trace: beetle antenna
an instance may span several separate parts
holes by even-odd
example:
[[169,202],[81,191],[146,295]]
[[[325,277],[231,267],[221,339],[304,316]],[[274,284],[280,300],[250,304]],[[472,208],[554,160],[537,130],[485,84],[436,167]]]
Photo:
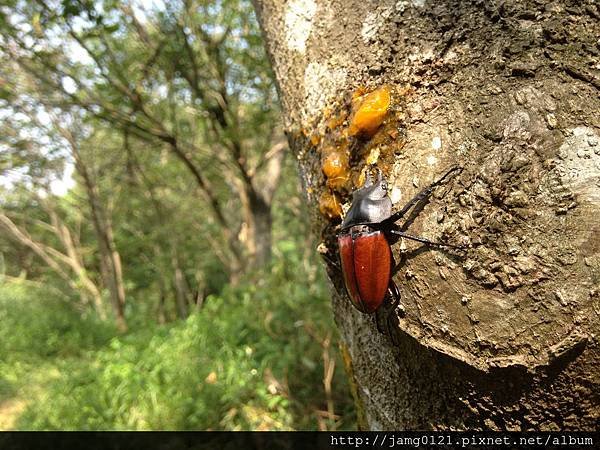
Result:
[[408,234],[402,231],[396,230],[390,230],[390,233],[397,235],[404,238],[422,243],[430,246],[439,247],[445,247],[464,250],[466,247],[453,245],[450,244],[433,241],[421,237]]

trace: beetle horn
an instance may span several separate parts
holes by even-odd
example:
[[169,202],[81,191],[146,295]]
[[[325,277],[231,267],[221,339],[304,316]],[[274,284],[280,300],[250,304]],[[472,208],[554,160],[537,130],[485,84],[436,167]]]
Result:
[[[373,177],[371,173],[371,170],[367,170],[366,173],[366,178],[365,182],[363,186],[364,187],[372,186],[374,184],[373,179]],[[377,175],[377,182],[378,184],[382,182],[383,176],[381,170],[377,167],[372,165],[371,168],[375,168]]]

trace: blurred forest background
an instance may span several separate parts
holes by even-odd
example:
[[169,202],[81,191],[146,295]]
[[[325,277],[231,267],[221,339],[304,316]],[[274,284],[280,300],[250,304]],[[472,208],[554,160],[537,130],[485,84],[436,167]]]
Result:
[[287,154],[271,72],[249,0],[132,1],[89,0],[7,1],[0,8],[0,429],[352,429],[354,424],[351,396],[340,359],[324,274],[316,254],[293,157]]

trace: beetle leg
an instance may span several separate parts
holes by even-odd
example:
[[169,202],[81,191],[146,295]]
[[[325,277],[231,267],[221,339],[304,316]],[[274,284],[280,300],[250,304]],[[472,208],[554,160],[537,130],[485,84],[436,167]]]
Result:
[[387,335],[394,346],[398,346],[399,342],[397,338],[397,332],[398,324],[396,319],[395,321],[397,310],[400,315],[404,315],[404,308],[401,307],[400,302],[400,293],[398,287],[391,279],[388,289],[389,305],[382,307],[375,311],[374,318],[377,329],[381,334]]
[[390,233],[397,235],[401,237],[419,242],[430,246],[439,247],[445,247],[459,249],[463,249],[464,247],[449,244],[438,242],[432,241],[425,238],[420,237],[405,233],[405,232],[397,230],[390,230]]
[[388,288],[388,292],[393,301],[392,306],[392,311],[395,311],[398,307],[400,305],[400,314],[403,315],[404,313],[404,309],[402,305],[401,306],[400,303],[401,297],[399,289],[395,282],[391,278],[390,283]]
[[[391,338],[390,339],[395,346],[394,340],[390,331],[390,324],[389,319],[391,314],[395,309],[399,301],[399,296],[398,298],[389,286],[388,289],[388,293],[389,297],[393,300],[391,307],[391,312],[388,307],[384,305],[376,310],[374,314],[374,318],[377,329],[380,334],[387,335]],[[390,279],[390,286],[393,282]]]
[[431,184],[416,195],[399,211],[395,213],[388,219],[385,221],[392,223],[397,221],[401,218],[416,204],[422,200],[429,197],[435,188],[444,182],[448,176],[454,172],[462,173],[463,167],[454,167],[448,171],[439,179]]
[[323,259],[328,267],[330,267],[341,273],[342,271],[341,265],[339,261],[331,257],[326,253],[320,253],[320,255]]
[[398,287],[393,280],[390,280],[390,284],[388,288],[388,291],[393,302],[391,306],[390,310],[387,316],[388,334],[390,337],[392,344],[397,347],[400,344],[398,340],[397,333],[398,325],[396,312],[398,311],[400,315],[404,315],[404,309],[400,302],[401,298],[400,293]]

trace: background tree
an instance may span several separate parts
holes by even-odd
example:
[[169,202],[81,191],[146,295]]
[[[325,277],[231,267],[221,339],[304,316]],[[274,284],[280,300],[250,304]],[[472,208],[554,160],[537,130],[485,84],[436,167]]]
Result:
[[234,1],[59,1],[8,1],[0,5],[0,318],[0,429],[350,429],[355,421],[341,364],[323,275],[314,252],[293,159],[285,156],[274,86],[251,3]]
[[[300,163],[301,175],[317,233],[322,237],[321,250],[330,259],[337,259],[335,236],[342,209],[372,163],[382,170],[389,182],[394,203],[398,206],[454,165],[465,170],[430,199],[410,221],[412,233],[469,247],[461,254],[421,247],[413,242],[401,242],[392,249],[401,268],[393,275],[400,288],[405,315],[395,314],[397,346],[378,333],[373,319],[351,308],[338,271],[328,265],[334,285],[333,308],[343,338],[348,372],[352,378],[362,427],[374,429],[595,429],[600,412],[598,355],[600,256],[600,236],[597,219],[600,206],[599,48],[600,10],[594,1],[398,2],[254,1],[266,39],[279,88],[290,147]],[[361,95],[387,84],[378,102]],[[369,100],[370,112],[355,113]],[[391,105],[383,99],[386,88],[391,93]],[[388,113],[379,128],[379,113]]]
[[[10,15],[3,14],[2,50],[7,57],[36,81],[38,90],[53,107],[77,107],[87,116],[102,120],[134,139],[144,142],[155,150],[164,149],[188,171],[196,184],[199,201],[206,205],[205,220],[214,224],[213,235],[223,250],[230,276],[235,279],[250,265],[261,266],[269,261],[271,249],[271,204],[281,171],[284,146],[279,135],[274,93],[250,5],[233,1],[217,2],[187,1],[158,4],[149,9],[140,4],[124,2],[83,2],[70,1],[50,2],[13,2]],[[242,214],[230,215],[233,206],[241,208]]]
[[[56,272],[76,290],[82,282],[100,312],[102,289],[107,289],[115,318],[124,330],[127,284],[161,293],[156,301],[157,317],[165,316],[165,303],[171,298],[175,314],[182,318],[228,280],[236,282],[243,273],[267,265],[271,254],[272,203],[282,170],[285,145],[276,116],[275,93],[251,6],[235,2],[173,2],[148,5],[134,2],[15,2],[3,7],[0,14],[1,29],[0,105],[3,116],[3,174],[21,186],[22,199],[42,186],[46,196],[51,195],[50,184],[70,181],[65,172],[73,171],[79,190],[70,207],[82,208],[85,229],[98,252],[74,258],[57,255],[73,274]],[[17,235],[11,235],[52,266],[52,260],[24,240],[28,233]],[[64,199],[47,199],[44,204],[58,206],[53,216],[57,221],[65,211]],[[29,237],[41,244],[47,236]]]

